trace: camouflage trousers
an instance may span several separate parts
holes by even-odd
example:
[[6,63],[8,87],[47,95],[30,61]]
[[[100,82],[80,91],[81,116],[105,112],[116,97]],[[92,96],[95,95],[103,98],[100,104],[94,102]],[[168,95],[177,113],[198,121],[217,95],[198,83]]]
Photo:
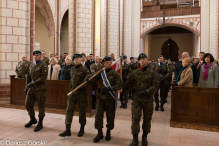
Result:
[[34,107],[35,102],[37,101],[38,103],[39,114],[38,117],[40,118],[44,118],[45,116],[45,108],[46,94],[46,90],[37,91],[32,89],[29,89],[28,94],[27,92],[26,98],[25,105],[29,115],[31,116],[35,116]]
[[129,99],[128,92],[126,91],[122,91],[120,94],[120,101],[124,103],[126,102],[127,104]]
[[77,93],[77,95],[73,93],[68,99],[67,103],[66,116],[65,120],[65,124],[71,124],[73,119],[74,110],[77,104],[78,104],[79,112],[79,123],[82,125],[86,125],[86,110],[87,98],[87,94],[79,93]]
[[134,134],[138,134],[140,131],[140,122],[142,115],[142,110],[143,112],[143,122],[142,127],[143,131],[150,133],[151,126],[151,122],[153,111],[153,98],[147,99],[144,98],[140,99],[138,97],[134,97],[131,110],[132,112],[132,127],[131,125],[132,133]]
[[107,122],[106,127],[111,130],[114,129],[115,110],[115,101],[112,97],[112,99],[102,99],[98,98],[97,103],[96,109],[95,122],[95,129],[101,129],[103,128],[103,124],[104,112],[106,112],[106,114]]
[[159,97],[158,99],[159,96],[159,92],[158,94],[160,88],[160,102],[164,104],[165,104],[166,99],[166,81],[164,81],[165,83],[160,83],[160,85],[158,89],[155,93],[154,95],[155,101],[155,102],[159,102]]

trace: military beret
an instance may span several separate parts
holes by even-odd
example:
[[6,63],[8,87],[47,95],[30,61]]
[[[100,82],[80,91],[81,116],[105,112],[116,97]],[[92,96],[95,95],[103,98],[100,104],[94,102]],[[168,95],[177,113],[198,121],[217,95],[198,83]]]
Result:
[[130,57],[130,61],[132,59],[134,59],[134,57]]
[[36,49],[33,53],[33,55],[37,54],[41,55],[42,54],[41,51],[37,50]]
[[159,55],[158,58],[163,57],[163,55]]
[[80,54],[74,54],[73,56],[73,60],[75,58],[81,58],[83,56]]
[[105,59],[102,60],[102,62],[107,61],[112,61],[111,57],[107,56],[103,58]]
[[141,58],[147,58],[147,55],[143,53],[141,53],[138,58],[139,61]]
[[123,59],[126,59],[128,57],[125,55],[123,55]]

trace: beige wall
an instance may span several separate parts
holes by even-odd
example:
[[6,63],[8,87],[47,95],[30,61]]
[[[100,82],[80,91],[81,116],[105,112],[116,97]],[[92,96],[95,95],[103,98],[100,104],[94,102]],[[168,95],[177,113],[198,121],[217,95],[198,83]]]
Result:
[[[149,58],[157,61],[157,57],[161,54],[161,49],[164,43],[169,39],[167,34],[154,34],[145,37],[145,52],[149,52],[148,53]],[[182,34],[169,34],[169,37],[173,37],[171,39],[175,41],[178,46],[179,49],[178,53],[179,55],[178,57],[180,60],[182,52],[189,52],[190,56],[194,55],[193,54],[193,34],[191,33],[184,33],[186,34],[180,33]]]
[[[35,7],[35,42],[41,43],[40,44],[40,48],[41,52],[43,50],[50,50],[50,53],[54,53],[54,36],[49,36],[49,33],[47,25],[45,20],[43,16],[37,7],[36,9]],[[47,55],[48,57],[48,54]]]
[[68,45],[69,45],[68,42],[68,11],[67,11],[63,18],[61,26],[61,32],[62,30],[60,41],[60,52],[61,54],[66,53],[70,52],[69,51],[68,48],[69,50]]

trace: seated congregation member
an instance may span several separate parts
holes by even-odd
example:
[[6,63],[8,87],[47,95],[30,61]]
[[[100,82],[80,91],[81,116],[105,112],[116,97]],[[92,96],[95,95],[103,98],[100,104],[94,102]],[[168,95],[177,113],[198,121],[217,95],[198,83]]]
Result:
[[[66,130],[62,133],[58,135],[62,137],[69,136],[71,136],[71,126],[73,118],[75,106],[78,104],[79,112],[79,122],[81,125],[80,130],[78,133],[78,137],[80,137],[84,135],[84,127],[86,124],[86,111],[87,97],[86,86],[84,86],[82,87],[70,95],[67,102],[66,117],[65,122],[66,126]],[[84,79],[89,73],[88,69],[81,64],[82,56],[81,54],[75,54],[73,57],[75,65],[71,69],[70,76],[71,74],[70,85],[70,91],[74,90],[76,87],[83,83]]]
[[176,81],[176,85],[181,86],[189,87],[193,87],[193,73],[191,67],[190,68],[191,60],[189,58],[185,58],[184,60],[183,58],[182,65],[183,67],[179,73]]
[[48,69],[49,67],[48,72],[47,80],[58,80],[59,73],[60,69],[60,65],[57,64],[57,59],[54,57],[53,56],[50,60],[50,65],[48,65]]
[[200,70],[201,66],[203,63],[203,58],[205,54],[204,52],[200,52],[199,55],[199,62],[195,63],[192,67],[193,73],[193,83],[198,83],[199,82]]
[[31,62],[27,61],[26,56],[27,55],[23,55],[22,57],[22,61],[20,61],[16,67],[15,73],[16,71],[17,78],[25,78],[26,74],[27,75],[29,68],[31,64]]
[[70,73],[71,67],[75,66],[72,64],[72,60],[70,56],[66,56],[65,60],[65,64],[62,66],[60,72],[59,70],[59,75],[58,79],[61,80],[70,80]]
[[35,128],[34,131],[36,132],[41,130],[42,128],[43,130],[43,120],[45,116],[45,111],[46,91],[46,80],[48,73],[48,68],[47,64],[43,61],[41,59],[41,51],[37,50],[33,52],[33,55],[35,59],[35,62],[31,64],[26,79],[26,86],[24,91],[26,95],[26,99],[25,104],[27,110],[30,117],[30,121],[24,126],[27,128],[32,126],[32,125],[37,123],[37,121],[35,117],[34,106],[34,105],[37,100],[38,104],[39,112],[38,116],[39,118],[38,124]]
[[[105,139],[107,141],[111,140],[111,130],[115,129],[114,128],[115,112],[115,100],[117,100],[115,91],[122,89],[123,83],[121,78],[117,71],[116,72],[113,68],[112,70],[112,61],[111,57],[106,56],[103,60],[104,65],[105,69],[104,71],[106,76],[106,78],[100,74],[99,74],[91,80],[97,79],[95,80],[98,81],[99,81],[99,86],[97,92],[98,90],[97,99],[97,103],[95,119],[95,129],[99,130],[97,135],[93,140],[93,142],[97,143],[98,142],[102,139],[104,138],[102,129],[103,127],[104,112],[106,112],[107,124],[106,123],[107,131]],[[104,81],[106,80],[107,78],[109,82],[108,82],[110,86],[106,87],[103,82]],[[86,81],[90,82],[89,77],[90,77],[94,74],[91,74],[85,78],[85,82]]]
[[189,53],[187,52],[183,52],[182,55],[182,59],[179,60],[179,62],[177,62],[177,64],[175,68],[174,74],[174,78],[175,80],[178,76],[178,75],[182,68],[182,60],[185,58],[189,58]]
[[131,110],[132,114],[132,123],[131,127],[133,136],[132,144],[131,142],[130,146],[138,146],[138,135],[140,132],[140,123],[142,115],[143,115],[143,121],[142,128],[143,132],[142,139],[142,146],[146,146],[148,145],[147,136],[149,132],[150,134],[151,128],[151,121],[153,113],[153,96],[159,87],[159,80],[157,75],[152,69],[147,66],[148,59],[146,54],[142,53],[139,56],[140,68],[133,71],[131,75],[128,79],[125,85],[123,90],[127,90],[132,86],[135,90],[133,97],[133,101]]
[[214,88],[218,88],[218,65],[214,63],[214,58],[211,53],[206,53],[203,58],[203,65],[201,67],[199,80],[198,87],[203,87]]

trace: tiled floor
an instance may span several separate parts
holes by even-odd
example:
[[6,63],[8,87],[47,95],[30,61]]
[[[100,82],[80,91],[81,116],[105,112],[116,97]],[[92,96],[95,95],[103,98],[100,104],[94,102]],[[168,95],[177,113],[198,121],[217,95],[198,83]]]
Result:
[[[131,101],[129,101],[128,109],[122,109],[118,108],[116,112],[115,127],[112,133],[112,137],[111,141],[102,140],[97,144],[92,141],[96,135],[97,131],[94,127],[94,116],[90,118],[87,118],[87,124],[85,127],[85,135],[82,137],[77,137],[77,132],[79,131],[80,125],[78,122],[78,117],[74,117],[71,130],[72,130],[72,136],[63,138],[58,136],[58,134],[64,131],[65,127],[64,122],[65,116],[63,115],[47,113],[44,122],[44,129],[38,132],[33,132],[35,125],[29,128],[24,128],[24,124],[29,121],[29,117],[25,110],[20,110],[5,108],[0,108],[0,145],[6,145],[6,143],[3,144],[2,142],[10,142],[8,140],[15,141],[17,140],[18,142],[22,140],[28,142],[35,140],[45,140],[45,145],[52,146],[89,146],[96,145],[123,146],[128,146],[131,142],[132,138],[131,131]],[[152,120],[152,127],[151,132],[148,136],[149,146],[219,146],[219,133],[195,130],[177,128],[173,128],[169,127],[170,113],[170,98],[168,98],[168,102],[165,106],[165,112],[159,112],[161,111],[154,112]],[[141,145],[141,139],[142,131],[139,135],[139,145]],[[106,128],[104,128],[104,135],[106,131]]]

